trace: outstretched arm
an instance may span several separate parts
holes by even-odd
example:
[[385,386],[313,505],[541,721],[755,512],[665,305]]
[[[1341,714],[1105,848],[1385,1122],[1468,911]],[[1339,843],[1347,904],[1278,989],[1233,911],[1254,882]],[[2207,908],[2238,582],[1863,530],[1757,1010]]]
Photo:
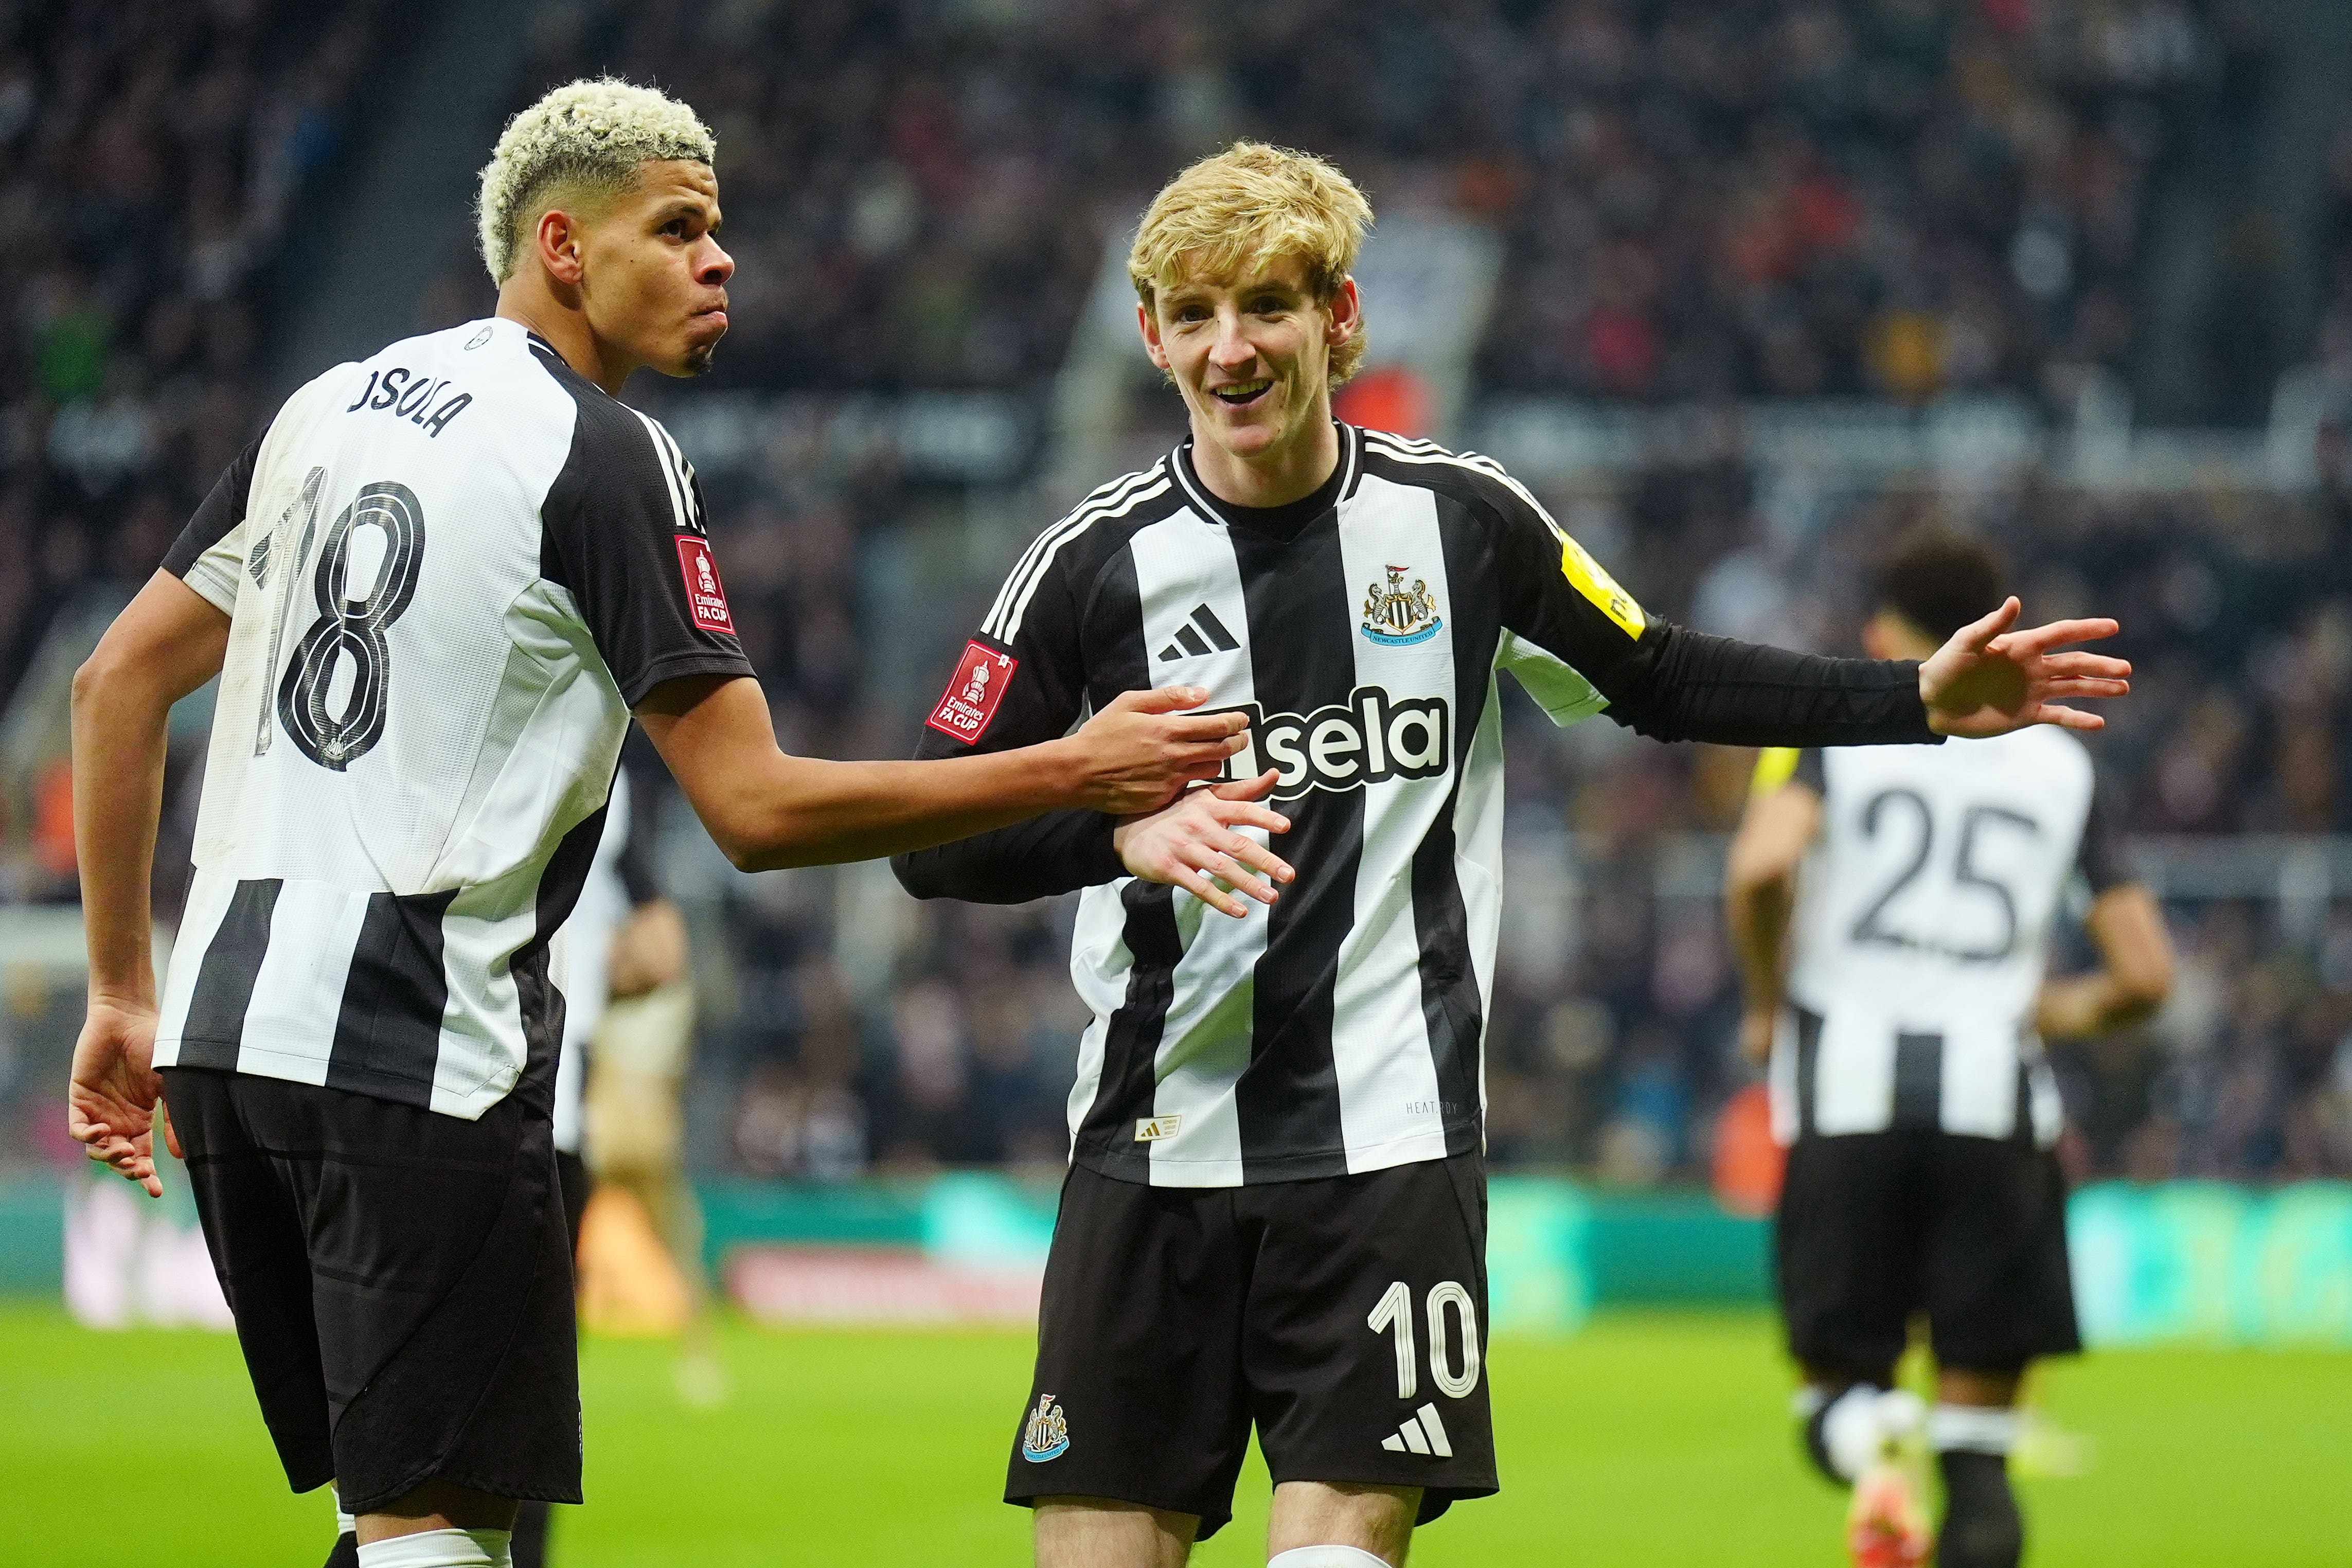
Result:
[[2067,704],[2127,693],[2129,666],[2119,659],[2057,650],[2059,645],[2115,635],[2114,621],[2083,619],[2012,632],[2020,607],[2015,600],[1957,635],[1927,663],[1817,656],[1704,634],[1649,618],[1637,603],[1519,487],[1496,470],[1484,476],[1448,476],[1465,499],[1492,517],[1508,640],[1501,659],[1563,723],[1604,704],[1611,719],[1654,739],[1781,747],[1933,742],[1947,735],[1988,736],[2042,721],[2095,729],[2102,721]]
[[68,1097],[68,1131],[96,1159],[159,1196],[163,1188],[153,1168],[152,1132],[163,1086],[152,1065],[157,1014],[150,889],[172,705],[218,672],[226,654],[230,618],[172,573],[158,572],[115,621],[75,677],[72,694],[72,770],[76,844],[89,955],[89,1009],[75,1051]]
[[698,676],[662,683],[637,709],[638,719],[722,851],[740,868],[753,870],[870,858],[927,847],[1066,807],[1118,815],[1159,810],[1190,783],[1214,777],[1241,743],[1242,714],[1191,714],[1206,694],[1191,687],[1125,694],[1072,736],[1015,750],[930,762],[834,762],[790,756],[779,750],[764,695],[751,677]]

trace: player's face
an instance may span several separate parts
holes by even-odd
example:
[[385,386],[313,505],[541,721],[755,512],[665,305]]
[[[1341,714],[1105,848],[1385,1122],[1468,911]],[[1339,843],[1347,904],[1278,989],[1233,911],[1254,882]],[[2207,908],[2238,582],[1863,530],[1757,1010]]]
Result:
[[642,165],[638,184],[583,229],[581,237],[581,297],[591,328],[599,340],[621,351],[626,359],[676,377],[702,374],[728,327],[726,286],[735,264],[716,238],[721,220],[715,174],[703,163],[663,160]]
[[1329,356],[1331,345],[1352,334],[1359,318],[1355,284],[1349,279],[1329,302],[1318,302],[1309,287],[1307,264],[1297,257],[1282,257],[1243,278],[1191,278],[1156,292],[1152,308],[1139,310],[1140,325],[1152,362],[1171,375],[1188,405],[1196,439],[1213,442],[1244,462],[1272,460],[1329,420]]

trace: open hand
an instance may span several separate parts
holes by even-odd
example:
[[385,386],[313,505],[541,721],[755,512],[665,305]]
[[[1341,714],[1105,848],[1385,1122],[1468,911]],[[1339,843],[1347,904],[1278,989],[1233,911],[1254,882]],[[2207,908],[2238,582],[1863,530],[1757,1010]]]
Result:
[[1279,897],[1274,882],[1289,882],[1296,875],[1292,868],[1239,828],[1255,826],[1274,834],[1288,831],[1289,819],[1258,803],[1274,788],[1279,774],[1271,771],[1255,778],[1194,790],[1159,811],[1129,819],[1114,830],[1113,844],[1127,869],[1140,879],[1181,888],[1221,912],[1238,918],[1246,914],[1249,908],[1219,882],[1269,906]]
[[182,1152],[162,1106],[163,1082],[152,1065],[157,1020],[153,1009],[93,998],[75,1048],[68,1098],[68,1131],[73,1138],[88,1146],[89,1157],[142,1186],[152,1197],[163,1192],[152,1155],[152,1130],[156,1120],[163,1122],[167,1145],[175,1156]]
[[2110,618],[2064,620],[2024,630],[2010,630],[2021,613],[2021,602],[2012,595],[1997,611],[1958,631],[1919,668],[1919,689],[1931,728],[1939,734],[1973,738],[1997,736],[2040,722],[2086,731],[2103,728],[2103,717],[2065,705],[2068,700],[2118,697],[2128,694],[2131,665],[2123,660],[2083,652],[2053,652],[2062,645],[2115,636],[2120,627]]
[[1124,692],[1080,728],[1074,738],[1085,753],[1081,765],[1081,805],[1121,816],[1159,811],[1188,785],[1216,777],[1227,758],[1242,749],[1247,717],[1236,710],[1200,715],[1187,711],[1208,700],[1205,688],[1188,686]]

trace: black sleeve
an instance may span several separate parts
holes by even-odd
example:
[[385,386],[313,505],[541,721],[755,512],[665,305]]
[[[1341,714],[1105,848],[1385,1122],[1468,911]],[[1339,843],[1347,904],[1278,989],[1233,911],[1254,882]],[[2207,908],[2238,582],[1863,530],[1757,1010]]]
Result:
[[543,505],[542,576],[571,590],[580,613],[625,701],[634,708],[662,681],[694,675],[751,675],[705,530],[699,481],[662,427],[583,385],[573,388],[578,412],[571,451]]
[[203,555],[227,536],[245,518],[260,444],[259,437],[247,446],[218,479],[165,555],[160,569],[186,581]]
[[1645,627],[1630,658],[1618,658],[1602,670],[1578,666],[1611,700],[1609,717],[1638,732],[1659,740],[1807,747],[1895,743],[1939,743],[1918,694],[1916,662],[1828,658],[1723,638],[1658,622]]
[[641,907],[667,896],[659,873],[657,848],[661,815],[671,779],[641,729],[633,724],[623,752],[622,772],[628,776],[630,806],[628,832],[614,863],[632,908]]
[[[1087,686],[1079,599],[1072,583],[1071,550],[1051,555],[1024,606],[1021,604],[1031,562],[1017,565],[979,636],[968,643],[941,697],[929,712],[916,754],[924,759],[999,752],[1057,739],[1069,731],[1084,711]],[[1064,810],[939,847],[893,857],[892,867],[902,885],[917,898],[953,898],[981,903],[1019,903],[1116,879],[1126,872],[1111,845],[1114,818],[1087,810]]]
[[1759,746],[1814,746],[1937,742],[1918,695],[1916,662],[1826,658],[1710,636],[1648,618],[1635,602],[1517,485],[1498,478],[1480,489],[1495,521],[1505,628],[1577,671],[1607,699],[1609,717],[1653,739]]
[[2116,887],[2137,879],[2126,855],[2110,794],[2104,783],[2095,778],[2077,853],[2077,868],[2084,878],[2094,899]]

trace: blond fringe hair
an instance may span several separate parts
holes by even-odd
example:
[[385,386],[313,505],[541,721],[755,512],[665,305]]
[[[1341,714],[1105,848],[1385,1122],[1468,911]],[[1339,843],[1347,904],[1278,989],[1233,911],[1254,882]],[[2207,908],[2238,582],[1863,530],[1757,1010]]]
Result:
[[[1335,165],[1311,154],[1246,140],[1192,163],[1160,190],[1143,216],[1128,259],[1129,276],[1146,310],[1153,309],[1157,289],[1172,286],[1185,276],[1225,278],[1253,270],[1278,258],[1295,256],[1306,261],[1310,289],[1318,303],[1328,304],[1351,272],[1373,213],[1362,192]],[[1347,381],[1360,366],[1368,342],[1361,327],[1349,341],[1330,348],[1330,379],[1335,386]]]
[[605,201],[633,187],[641,163],[650,161],[714,162],[716,138],[691,108],[658,91],[614,78],[578,80],[553,89],[509,120],[480,176],[477,210],[481,256],[494,281],[504,284],[526,249],[522,227],[564,200]]

